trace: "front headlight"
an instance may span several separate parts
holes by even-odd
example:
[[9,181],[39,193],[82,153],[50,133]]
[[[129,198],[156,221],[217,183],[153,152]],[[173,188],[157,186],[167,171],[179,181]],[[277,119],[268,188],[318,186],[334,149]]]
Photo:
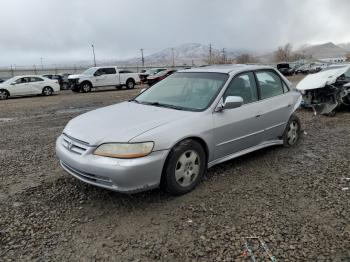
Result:
[[143,157],[151,153],[152,150],[154,146],[154,142],[147,142],[143,143],[108,143],[100,145],[94,152],[94,155],[109,157],[126,159]]

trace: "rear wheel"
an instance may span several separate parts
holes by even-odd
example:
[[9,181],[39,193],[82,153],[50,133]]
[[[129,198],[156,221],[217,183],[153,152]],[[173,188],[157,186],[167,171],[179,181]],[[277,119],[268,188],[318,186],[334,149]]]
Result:
[[203,148],[197,141],[191,140],[185,140],[174,147],[171,152],[167,160],[162,179],[162,185],[165,190],[174,195],[179,195],[187,193],[193,190],[200,182],[205,172],[206,166],[206,159],[205,152]]
[[47,86],[48,87],[44,87],[42,93],[44,96],[51,96],[53,93],[53,89],[51,87]]
[[6,100],[8,98],[9,94],[6,90],[0,90],[0,100]]
[[127,90],[128,89],[133,89],[135,87],[135,83],[133,79],[128,79],[126,83]]
[[289,147],[295,145],[298,141],[300,137],[300,133],[301,127],[300,121],[298,117],[294,115],[292,115],[287,124],[286,128],[284,132],[283,139],[284,146]]

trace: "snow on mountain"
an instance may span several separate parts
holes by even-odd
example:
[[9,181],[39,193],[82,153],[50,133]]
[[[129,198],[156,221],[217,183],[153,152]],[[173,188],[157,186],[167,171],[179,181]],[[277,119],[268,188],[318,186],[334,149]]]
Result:
[[[144,57],[146,66],[165,66],[173,64],[173,54],[174,56],[174,61],[175,65],[190,65],[194,64],[199,65],[208,63],[209,57],[210,49],[209,45],[205,45],[197,43],[188,43],[177,46],[173,48],[167,48],[160,51]],[[225,49],[225,54],[226,58],[234,58],[242,52],[239,50],[229,49]],[[134,58],[129,60],[124,61],[120,61],[120,64],[127,65],[136,64],[140,64],[141,60],[140,58]],[[222,56],[222,50],[212,48],[212,57],[217,56]]]

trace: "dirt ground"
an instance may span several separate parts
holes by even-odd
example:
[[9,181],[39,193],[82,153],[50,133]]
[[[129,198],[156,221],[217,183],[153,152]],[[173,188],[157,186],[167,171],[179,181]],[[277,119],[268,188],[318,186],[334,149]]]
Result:
[[[243,237],[257,236],[264,240],[274,256],[280,261],[350,261],[350,190],[343,189],[350,186],[350,181],[342,180],[341,177],[350,177],[350,111],[340,111],[332,118],[320,116],[314,117],[310,111],[302,109],[297,112],[301,119],[304,131],[300,142],[292,148],[275,147],[262,150],[216,166],[208,170],[208,178],[200,184],[196,190],[184,196],[174,197],[158,190],[132,195],[122,195],[85,184],[67,174],[59,167],[54,148],[55,141],[68,121],[74,117],[89,110],[126,100],[139,93],[135,90],[122,90],[100,91],[87,94],[72,94],[69,90],[50,97],[31,97],[11,99],[0,103],[0,261],[109,261],[246,261],[242,254]],[[266,259],[257,249],[257,245],[251,242],[256,254],[260,254],[259,261]]]

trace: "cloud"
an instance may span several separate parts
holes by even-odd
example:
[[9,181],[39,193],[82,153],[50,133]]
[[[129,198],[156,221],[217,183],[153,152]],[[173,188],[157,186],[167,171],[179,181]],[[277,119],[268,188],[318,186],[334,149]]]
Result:
[[18,64],[38,64],[42,56],[45,63],[52,64],[91,59],[91,43],[96,45],[96,54],[99,59],[124,59],[139,56],[139,49],[144,48],[147,54],[169,47],[191,42],[207,44],[211,43],[218,48],[246,49],[260,51],[271,50],[289,41],[296,46],[306,43],[326,42],[331,41],[337,42],[350,41],[350,34],[347,27],[350,23],[350,17],[347,12],[350,8],[350,2],[346,0],[326,0],[322,1],[312,0],[248,0],[223,0],[219,1],[203,0],[150,0],[146,1],[138,0],[92,0],[13,0],[1,2],[0,31],[1,39],[0,43],[1,65]]

